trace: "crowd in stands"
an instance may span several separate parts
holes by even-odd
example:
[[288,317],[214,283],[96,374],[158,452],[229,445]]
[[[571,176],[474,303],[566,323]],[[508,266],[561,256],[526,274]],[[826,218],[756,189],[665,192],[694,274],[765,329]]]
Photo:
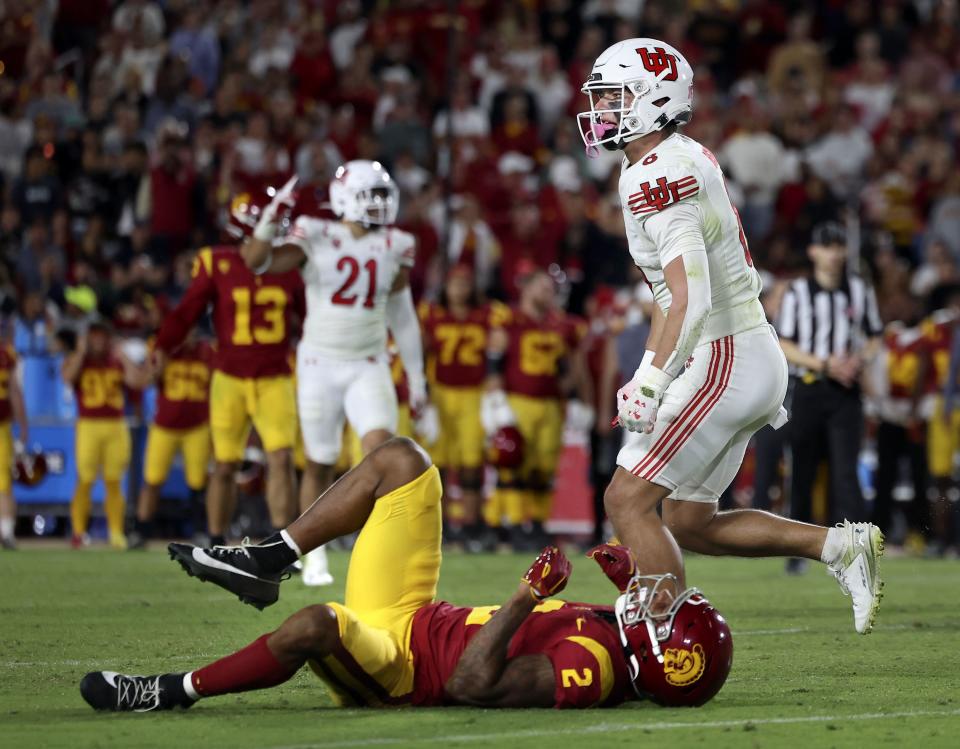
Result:
[[519,263],[548,268],[572,313],[589,314],[614,290],[628,307],[639,284],[627,254],[617,190],[620,155],[586,158],[574,115],[587,105],[579,90],[598,54],[613,41],[636,36],[661,38],[681,50],[695,70],[695,115],[683,132],[713,150],[724,169],[757,265],[765,275],[768,309],[775,318],[781,283],[804,269],[811,226],[835,218],[854,228],[855,270],[873,280],[884,322],[911,325],[945,304],[960,276],[960,18],[957,3],[934,0],[775,2],[771,0],[702,0],[681,4],[655,0],[459,0],[120,0],[0,0],[0,292],[17,350],[30,354],[56,345],[56,332],[76,326],[97,309],[123,333],[146,337],[188,284],[191,252],[221,240],[225,210],[233,196],[281,184],[292,172],[300,176],[300,211],[325,211],[326,185],[340,162],[356,158],[380,159],[401,186],[400,224],[418,237],[418,260],[413,282],[417,296],[436,296],[448,265],[470,264],[479,294],[508,301],[515,298]]

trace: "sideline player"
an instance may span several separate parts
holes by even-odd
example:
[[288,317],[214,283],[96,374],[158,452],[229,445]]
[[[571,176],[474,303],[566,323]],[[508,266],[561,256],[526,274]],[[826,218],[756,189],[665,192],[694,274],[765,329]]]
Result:
[[441,558],[441,481],[425,453],[411,440],[396,437],[374,450],[286,530],[260,545],[202,549],[172,543],[171,552],[191,572],[210,579],[235,593],[241,580],[266,586],[260,606],[276,599],[280,577],[265,570],[281,569],[301,553],[346,533],[361,530],[350,561],[344,602],[309,606],[236,653],[195,671],[142,677],[95,671],[83,677],[80,694],[96,710],[141,711],[186,707],[202,697],[272,687],[289,680],[305,663],[326,683],[337,705],[396,706],[472,705],[482,707],[569,707],[613,706],[641,695],[667,705],[700,705],[721,688],[732,662],[732,643],[728,626],[716,610],[695,590],[680,591],[674,578],[646,579],[633,575],[633,560],[623,547],[602,546],[591,553],[621,592],[615,608],[547,599],[563,590],[571,565],[555,546],[544,550],[503,605],[468,608],[435,601]]
[[633,433],[618,456],[618,468],[605,494],[605,507],[619,537],[636,552],[642,550],[650,572],[674,574],[683,579],[683,562],[677,543],[688,549],[710,555],[791,556],[822,560],[834,572],[843,591],[852,597],[856,630],[863,634],[871,630],[882,595],[878,561],[883,551],[883,534],[872,524],[846,522],[830,529],[794,522],[752,509],[718,513],[718,498],[737,474],[750,436],[767,423],[780,427],[787,416],[782,406],[787,384],[787,363],[758,298],[761,287],[736,210],[727,194],[723,175],[711,151],[677,132],[691,117],[692,68],[678,51],[659,40],[639,38],[616,43],[601,54],[582,90],[589,98],[590,110],[578,116],[588,155],[596,155],[598,146],[624,153],[619,187],[630,254],[651,286],[657,303],[643,363],[618,394],[619,423]]
[[528,273],[520,282],[520,302],[512,308],[501,307],[493,317],[487,352],[488,372],[483,409],[488,412],[496,408],[490,403],[502,403],[505,398],[523,440],[522,463],[517,469],[499,468],[496,488],[484,509],[487,523],[496,528],[505,518],[511,543],[517,551],[537,548],[546,540],[543,526],[551,515],[553,494],[552,483],[561,450],[565,415],[565,396],[583,388],[585,370],[579,343],[584,332],[556,308],[554,281],[546,271],[537,269]]
[[[398,404],[387,355],[388,327],[406,370],[411,409],[416,418],[426,405],[426,385],[420,329],[409,283],[409,273],[415,259],[415,238],[393,226],[398,212],[399,189],[379,162],[359,160],[340,165],[329,188],[331,207],[340,220],[334,221],[300,215],[286,235],[277,237],[277,214],[291,194],[296,178],[287,183],[261,213],[253,233],[240,250],[249,268],[264,280],[300,269],[306,289],[307,314],[297,356],[297,404],[307,461],[301,484],[300,509],[304,510],[333,483],[345,419],[359,437],[365,454],[397,432]],[[323,548],[304,563],[303,583],[320,586],[331,581]]]
[[0,547],[11,550],[16,548],[15,538],[16,506],[12,491],[12,476],[15,447],[12,430],[11,418],[16,421],[19,428],[18,439],[19,444],[29,444],[29,429],[22,392],[16,373],[17,357],[13,347],[4,343],[0,348]]
[[63,381],[74,388],[78,412],[75,440],[77,482],[71,503],[72,547],[79,548],[87,543],[87,531],[92,505],[92,489],[98,475],[102,475],[105,488],[104,512],[106,516],[110,546],[117,549],[126,549],[126,538],[124,534],[125,502],[122,485],[131,458],[131,441],[129,429],[124,416],[124,386],[138,390],[143,382],[142,372],[118,348],[114,349],[109,323],[96,317],[88,326],[86,333],[78,338],[76,350],[64,357],[61,373]]
[[189,489],[191,506],[199,506],[207,480],[210,454],[209,403],[210,368],[214,353],[209,342],[198,340],[192,331],[185,342],[174,350],[161,369],[151,373],[151,380],[158,383],[156,412],[148,433],[144,461],[143,484],[139,495],[133,531],[128,535],[129,549],[143,549],[153,532],[153,520],[157,510],[161,490],[177,453],[182,455],[186,482]]
[[[489,330],[495,307],[478,304],[473,282],[473,271],[468,265],[455,265],[448,274],[438,303],[422,302],[419,309],[430,366],[431,400],[437,410],[440,437],[429,450],[447,484],[449,472],[455,472],[462,495],[462,518],[463,536],[469,550],[479,548],[486,534],[482,511],[483,498],[484,434],[480,413],[486,370],[485,355]],[[450,507],[445,505],[446,521],[450,520]]]
[[210,424],[215,465],[206,490],[208,529],[212,543],[223,543],[236,502],[234,474],[244,454],[251,424],[256,428],[267,456],[266,499],[272,525],[282,528],[296,513],[291,498],[296,495],[292,451],[296,441],[296,401],[293,380],[287,355],[295,321],[304,314],[303,284],[295,271],[265,279],[252,274],[236,249],[228,245],[202,248],[194,260],[191,283],[180,303],[165,319],[156,339],[155,366],[162,367],[207,309],[211,306],[216,343],[210,387]]

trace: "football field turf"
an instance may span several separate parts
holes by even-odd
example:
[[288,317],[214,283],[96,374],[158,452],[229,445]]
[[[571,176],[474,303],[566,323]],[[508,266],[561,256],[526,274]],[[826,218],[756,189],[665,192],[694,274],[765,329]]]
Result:
[[[388,746],[538,746],[659,745],[718,747],[957,747],[960,734],[960,561],[885,560],[886,594],[874,634],[863,638],[853,633],[851,609],[834,581],[816,564],[804,577],[785,577],[781,561],[688,559],[688,575],[726,615],[734,634],[735,654],[731,677],[717,698],[703,709],[666,709],[639,703],[615,709],[573,712],[454,709],[340,710],[332,708],[321,683],[306,669],[278,689],[212,699],[178,713],[106,715],[94,713],[81,699],[77,685],[85,672],[102,668],[142,674],[188,670],[243,646],[303,605],[341,597],[347,554],[331,555],[338,584],[330,589],[306,590],[296,578],[283,585],[280,603],[260,613],[214,586],[189,578],[159,550],[143,553],[27,550],[0,554],[0,744],[9,747],[77,747],[262,748]],[[533,555],[469,556],[450,554],[444,560],[440,596],[462,604],[498,604],[512,589]],[[590,560],[574,557],[574,573],[564,598],[612,603],[615,591]]]

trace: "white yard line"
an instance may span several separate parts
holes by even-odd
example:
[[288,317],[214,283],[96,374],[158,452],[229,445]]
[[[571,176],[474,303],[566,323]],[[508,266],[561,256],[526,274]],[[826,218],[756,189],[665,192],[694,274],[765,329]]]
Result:
[[848,715],[826,715],[710,721],[604,723],[575,728],[547,730],[530,730],[476,734],[454,734],[445,732],[441,735],[411,738],[390,737],[337,741],[321,741],[310,744],[276,745],[266,749],[311,749],[316,746],[325,749],[369,746],[412,745],[463,742],[467,743],[474,742],[493,743],[516,739],[590,735],[592,734],[631,731],[656,731],[713,728],[738,728],[746,726],[781,725],[812,723],[821,723],[926,717],[949,717],[960,716],[960,709],[948,710],[908,711],[885,713],[868,713]]

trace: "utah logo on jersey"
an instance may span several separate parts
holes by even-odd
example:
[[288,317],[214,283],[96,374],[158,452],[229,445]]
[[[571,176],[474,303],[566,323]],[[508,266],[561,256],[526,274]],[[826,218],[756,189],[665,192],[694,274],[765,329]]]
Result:
[[640,47],[635,50],[639,55],[644,68],[658,77],[666,70],[671,71],[660,80],[669,81],[676,81],[678,77],[677,59],[674,55],[669,53],[662,47],[656,47],[652,48]]
[[699,191],[699,186],[695,177],[691,175],[669,182],[665,177],[661,177],[652,184],[648,181],[640,184],[639,191],[630,195],[628,205],[632,213],[636,216],[640,216],[660,211],[672,203],[678,202],[694,195]]

